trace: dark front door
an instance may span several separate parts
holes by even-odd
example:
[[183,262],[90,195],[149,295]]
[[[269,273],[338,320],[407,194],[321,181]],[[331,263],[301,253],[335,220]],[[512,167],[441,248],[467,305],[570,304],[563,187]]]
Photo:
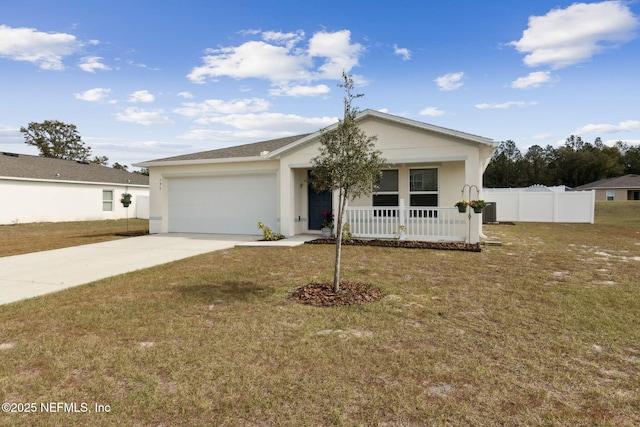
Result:
[[332,196],[331,192],[327,192],[317,193],[313,188],[309,179],[308,190],[308,222],[309,220],[308,228],[311,230],[319,230],[322,228],[323,220],[323,210],[332,210]]

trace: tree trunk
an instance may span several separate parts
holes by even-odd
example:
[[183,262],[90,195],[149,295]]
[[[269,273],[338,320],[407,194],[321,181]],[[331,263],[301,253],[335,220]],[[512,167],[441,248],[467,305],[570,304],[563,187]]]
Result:
[[339,201],[337,221],[336,248],[335,260],[334,279],[334,292],[337,293],[340,291],[340,276],[341,254],[342,235],[343,223],[343,215],[346,202],[346,198],[343,192],[345,190],[339,189]]

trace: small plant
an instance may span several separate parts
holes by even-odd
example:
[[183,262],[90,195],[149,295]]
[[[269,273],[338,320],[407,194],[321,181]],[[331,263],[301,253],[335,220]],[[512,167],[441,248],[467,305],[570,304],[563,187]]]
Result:
[[280,240],[285,238],[285,236],[279,233],[275,233],[268,227],[263,223],[262,222],[258,222],[258,228],[262,230],[263,232],[263,240],[266,241],[275,241]]
[[132,195],[128,193],[123,193],[121,198],[120,201],[123,205],[125,208],[130,206],[131,202]]
[[470,203],[466,200],[463,199],[456,202],[454,206],[460,208],[467,207],[469,204]]
[[487,206],[487,202],[483,200],[473,200],[469,202],[469,206],[475,210],[480,210],[486,207]]
[[350,226],[348,222],[345,222],[343,226],[342,235],[341,237],[343,242],[345,241],[349,241],[353,240],[353,236],[351,232],[350,231]]
[[323,220],[322,228],[326,228],[333,229],[334,227],[334,216],[332,210],[328,209],[324,209],[322,212]]

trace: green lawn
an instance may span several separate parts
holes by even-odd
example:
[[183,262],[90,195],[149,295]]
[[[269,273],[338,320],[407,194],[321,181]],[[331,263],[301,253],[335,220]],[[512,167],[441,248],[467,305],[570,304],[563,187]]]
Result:
[[[522,224],[485,226],[485,233],[504,246],[483,248],[482,253],[370,247],[343,247],[343,279],[371,283],[386,292],[384,300],[363,306],[320,308],[300,305],[287,299],[288,292],[298,285],[331,279],[333,246],[310,245],[294,248],[240,248],[216,252],[105,280],[55,294],[0,307],[0,393],[8,403],[35,403],[36,413],[0,413],[0,425],[273,426],[384,426],[461,425],[640,426],[640,204],[610,202],[597,205],[596,224]],[[48,402],[75,403],[80,412],[44,413]],[[95,413],[95,404],[108,405],[109,412]]]

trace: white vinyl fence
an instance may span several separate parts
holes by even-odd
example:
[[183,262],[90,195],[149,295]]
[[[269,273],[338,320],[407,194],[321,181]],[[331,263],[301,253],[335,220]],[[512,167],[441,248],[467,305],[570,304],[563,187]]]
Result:
[[496,221],[531,222],[594,223],[595,191],[555,192],[544,192],[522,191],[513,192],[503,191],[494,191],[483,189],[484,200],[496,203]]

